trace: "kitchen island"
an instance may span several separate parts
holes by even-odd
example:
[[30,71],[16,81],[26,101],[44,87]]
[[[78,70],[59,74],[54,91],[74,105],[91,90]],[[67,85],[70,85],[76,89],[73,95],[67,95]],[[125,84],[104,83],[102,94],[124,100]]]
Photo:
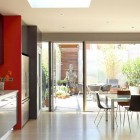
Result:
[[0,91],[0,139],[7,133],[16,125],[17,121],[17,96],[18,90],[3,90],[5,91]]

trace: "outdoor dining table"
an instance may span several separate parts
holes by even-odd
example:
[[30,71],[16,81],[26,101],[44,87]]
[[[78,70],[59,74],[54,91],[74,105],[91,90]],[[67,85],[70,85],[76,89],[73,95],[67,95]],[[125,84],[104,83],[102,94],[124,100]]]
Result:
[[[111,102],[111,129],[114,129],[114,118],[115,120],[114,113],[114,103],[117,102],[128,102],[130,99],[130,95],[117,95],[117,93],[113,93],[109,94],[105,94],[106,98],[106,102],[108,102],[109,99]],[[108,120],[108,114],[107,113],[109,112],[106,111],[106,120]]]

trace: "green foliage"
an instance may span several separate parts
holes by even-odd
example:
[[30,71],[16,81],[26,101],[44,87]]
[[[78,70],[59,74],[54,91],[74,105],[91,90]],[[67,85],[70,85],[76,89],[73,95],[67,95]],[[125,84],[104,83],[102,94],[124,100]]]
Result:
[[62,85],[63,81],[62,80],[58,80],[57,83],[58,85]]
[[57,83],[58,85],[62,85],[67,83],[67,80],[58,80]]
[[70,96],[69,92],[69,88],[65,86],[61,85],[63,86],[57,86],[56,88],[56,92],[55,95],[56,93],[56,97],[64,98]]
[[103,62],[103,66],[104,64],[107,79],[116,79],[118,73],[119,73],[120,67],[121,61],[120,63],[120,58],[121,56],[118,57],[118,55],[119,54],[115,53],[121,50],[124,50],[125,48],[125,46],[121,44],[98,44],[98,49],[102,51],[104,59]]
[[47,81],[48,79],[48,67],[44,64],[42,64],[42,68],[45,74],[46,78]]
[[46,90],[45,95],[45,99],[49,99],[49,94],[48,90]]
[[65,86],[61,85],[62,86],[57,86],[56,89],[57,91],[62,90],[60,91],[68,92],[69,90],[69,88]]
[[131,86],[138,86],[140,82],[140,58],[137,58],[133,60],[128,60],[127,62],[123,64],[122,68],[122,72],[127,78],[128,84]]

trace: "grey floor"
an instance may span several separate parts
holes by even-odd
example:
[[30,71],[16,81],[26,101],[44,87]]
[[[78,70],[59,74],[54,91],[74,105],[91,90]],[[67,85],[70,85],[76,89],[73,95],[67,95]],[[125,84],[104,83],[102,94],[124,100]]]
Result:
[[107,122],[106,123],[105,118],[102,119],[98,127],[97,126],[94,122],[95,114],[96,116],[97,112],[85,112],[87,113],[81,112],[47,112],[43,111],[37,120],[31,120],[24,126],[22,130],[17,130],[12,132],[11,135],[5,140],[140,140],[140,125],[137,121],[137,120],[134,113],[131,122],[131,134],[128,125],[128,121],[126,117],[125,125],[123,127],[119,119],[119,114],[117,118],[118,127],[116,126],[114,130],[111,130],[110,123],[110,115],[109,117],[109,121]]

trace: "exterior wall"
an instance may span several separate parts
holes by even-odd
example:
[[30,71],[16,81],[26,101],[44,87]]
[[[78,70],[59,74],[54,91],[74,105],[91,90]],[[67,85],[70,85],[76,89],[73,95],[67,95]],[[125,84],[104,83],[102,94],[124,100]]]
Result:
[[57,41],[55,42],[64,41],[73,41],[71,42],[76,41],[80,42],[83,41],[92,41],[90,42],[94,41],[94,43],[105,43],[103,42],[110,43],[119,43],[117,42],[122,43],[140,43],[140,33],[43,33],[42,40],[43,41]]
[[78,76],[78,49],[77,45],[73,44],[75,45],[61,45],[61,64],[62,62],[61,69],[61,79],[64,79],[66,75],[66,71],[70,70],[69,69],[69,65],[72,64],[73,64],[73,67],[74,73],[75,71]]
[[38,80],[39,77],[37,77],[37,49],[38,51],[37,47],[40,47],[41,48],[39,44],[41,41],[41,33],[38,33],[37,28],[37,26],[28,26],[28,48],[30,60],[29,62],[30,68],[29,72],[30,74],[29,80],[30,78],[29,86],[30,84],[29,92],[30,96],[29,94],[30,101],[29,106],[30,113],[29,111],[29,118],[31,119],[35,119],[37,118],[39,113],[38,110],[38,106],[39,106],[38,102],[39,98],[38,99],[38,95],[37,91],[38,92],[37,88]]

